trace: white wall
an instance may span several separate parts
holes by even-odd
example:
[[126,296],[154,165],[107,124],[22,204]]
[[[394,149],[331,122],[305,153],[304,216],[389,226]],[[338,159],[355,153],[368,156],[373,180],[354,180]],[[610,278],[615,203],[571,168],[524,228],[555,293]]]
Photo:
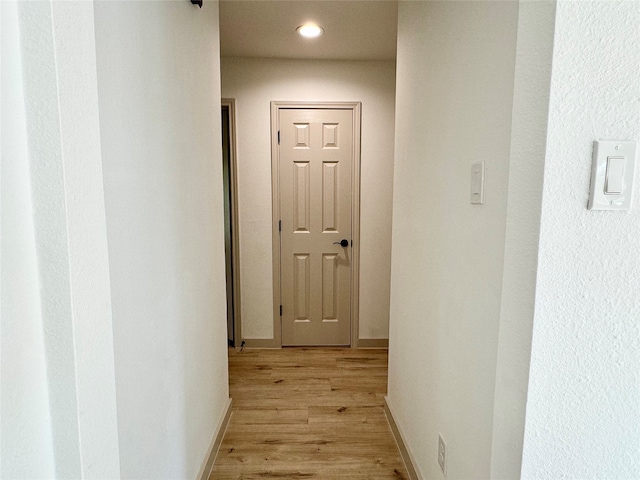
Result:
[[272,214],[270,124],[270,101],[362,101],[360,301],[359,338],[388,338],[391,218],[393,165],[395,62],[349,62],[222,58],[222,96],[237,99],[237,133],[240,259],[242,338],[273,339]]
[[43,329],[40,300],[27,139],[17,7],[16,2],[3,1],[0,6],[2,41],[1,117],[2,131],[0,178],[1,231],[0,278],[1,286],[1,400],[0,477],[16,479],[49,478],[54,476],[53,446],[47,385]]
[[536,304],[522,474],[523,478],[594,478],[623,479],[640,478],[640,181],[637,175],[634,183],[635,195],[629,212],[587,211],[593,139],[640,139],[640,2],[558,2],[542,211]]
[[[490,478],[496,362],[500,319],[507,202],[518,10],[517,2],[400,2],[399,9],[392,256],[390,345],[388,403],[423,478],[443,478],[437,462],[438,432],[448,444],[448,478]],[[469,205],[471,163],[483,160],[486,164],[485,204]]]
[[[65,478],[116,478],[120,475],[119,465],[109,279],[99,134],[92,2],[18,2],[18,24],[28,159],[28,175],[20,177],[29,182],[33,212],[21,221],[33,221],[34,243],[21,246],[27,251],[32,245],[36,258],[40,302],[34,301],[34,307],[40,308],[46,365],[47,385],[36,384],[37,388],[48,388],[49,409],[39,403],[40,412],[31,412],[37,420],[49,415],[56,477]],[[15,451],[14,462],[36,462],[28,449]],[[31,345],[19,343],[15,347],[28,350]],[[17,312],[17,321],[22,321],[22,312]]]
[[496,372],[491,467],[491,479],[514,479],[520,476],[521,466],[533,318],[540,223],[540,211],[546,142],[555,15],[555,1],[519,1],[518,24],[509,177],[502,292]]
[[2,2],[2,124],[2,478],[193,478],[198,474],[228,403],[222,222],[218,28],[217,3],[208,2],[203,10],[186,2],[113,2],[91,2]]
[[223,229],[218,20],[217,2],[206,2],[202,9],[185,2],[134,2],[97,2],[95,19],[99,98],[112,301],[121,468],[122,478],[195,478],[228,399],[226,347],[226,309]]

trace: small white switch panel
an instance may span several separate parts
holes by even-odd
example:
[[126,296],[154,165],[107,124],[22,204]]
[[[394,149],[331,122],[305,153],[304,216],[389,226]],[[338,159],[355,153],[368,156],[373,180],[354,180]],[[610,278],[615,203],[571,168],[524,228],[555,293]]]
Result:
[[446,467],[447,465],[446,461],[447,457],[447,446],[441,434],[439,432],[438,443],[438,462],[444,474],[446,477],[447,471]]
[[588,210],[629,210],[631,203],[636,159],[637,141],[605,141],[594,141],[590,195],[588,205]]
[[470,204],[484,204],[484,161],[473,164],[471,167],[471,181]]

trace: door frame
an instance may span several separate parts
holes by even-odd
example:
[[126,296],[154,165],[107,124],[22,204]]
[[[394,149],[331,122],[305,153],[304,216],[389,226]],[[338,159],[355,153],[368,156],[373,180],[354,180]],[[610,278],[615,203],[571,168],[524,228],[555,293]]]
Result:
[[282,318],[280,314],[281,296],[281,248],[279,224],[280,216],[279,162],[278,133],[280,129],[279,120],[279,110],[295,108],[304,109],[335,109],[352,110],[353,126],[352,205],[352,258],[350,300],[351,304],[350,333],[350,348],[356,348],[358,343],[359,325],[359,274],[360,230],[360,186],[361,152],[361,102],[308,102],[286,101],[271,101],[271,139],[272,181],[272,234],[273,256],[273,319],[274,345],[277,349],[282,347]]
[[231,258],[233,277],[232,276],[233,288],[233,312],[234,334],[234,345],[237,349],[242,341],[241,314],[240,269],[239,258],[239,245],[238,192],[236,126],[236,106],[235,99],[227,98],[221,98],[221,108],[226,107],[229,112],[229,147],[230,163],[229,167],[230,209],[231,236],[232,252]]

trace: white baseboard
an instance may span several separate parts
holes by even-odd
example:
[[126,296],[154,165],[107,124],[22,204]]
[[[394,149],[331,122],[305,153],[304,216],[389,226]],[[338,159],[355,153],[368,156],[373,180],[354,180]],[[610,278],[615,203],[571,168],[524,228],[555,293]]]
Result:
[[230,398],[227,404],[226,409],[216,428],[210,445],[205,458],[198,474],[197,480],[208,480],[214,465],[217,454],[228,425],[232,411],[232,399]]
[[[275,339],[242,339],[245,342],[244,349],[278,349],[282,348],[276,341]],[[357,348],[388,348],[389,343],[389,339],[369,339],[366,338],[362,339],[358,339],[355,346]],[[236,345],[236,349],[240,347],[240,345]]]
[[[244,348],[247,349],[280,349],[281,347],[276,341],[276,339],[242,339],[245,343]],[[240,345],[236,345],[236,348],[240,348]]]
[[410,480],[423,480],[423,479],[416,467],[416,464],[411,453],[407,447],[401,430],[397,424],[390,406],[388,402],[388,397],[384,396],[384,406],[385,412],[393,434],[408,472]]
[[362,338],[357,340],[357,348],[378,348],[387,349],[389,345],[389,339],[364,339]]

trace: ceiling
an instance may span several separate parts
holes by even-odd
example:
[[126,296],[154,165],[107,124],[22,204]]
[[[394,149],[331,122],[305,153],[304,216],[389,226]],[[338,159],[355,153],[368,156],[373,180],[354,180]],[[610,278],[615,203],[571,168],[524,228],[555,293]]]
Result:
[[[397,15],[397,2],[393,0],[278,0],[220,0],[220,33],[221,55],[227,57],[289,58],[302,59],[369,60],[394,60],[396,55]],[[324,27],[325,35],[316,39],[305,39],[297,35],[296,28],[307,22],[314,22]]]

